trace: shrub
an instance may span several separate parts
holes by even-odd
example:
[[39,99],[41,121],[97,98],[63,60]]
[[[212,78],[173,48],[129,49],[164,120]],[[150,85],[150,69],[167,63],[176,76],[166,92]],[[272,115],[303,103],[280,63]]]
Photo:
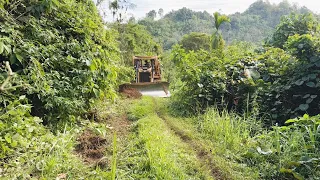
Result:
[[[313,115],[319,114],[320,100],[318,96],[320,85],[320,78],[319,74],[320,62],[319,46],[320,42],[318,28],[313,28],[317,23],[312,21],[310,26],[312,25],[313,34],[294,35],[288,37],[282,49],[271,47],[262,48],[253,53],[247,49],[243,53],[239,53],[240,50],[233,50],[240,47],[227,49],[221,54],[212,53],[204,51],[187,52],[177,45],[172,52],[172,58],[177,72],[177,76],[173,86],[173,106],[183,114],[187,114],[204,111],[207,107],[215,105],[221,110],[227,107],[228,110],[236,110],[239,114],[249,113],[263,117],[266,125],[271,126],[276,123],[283,124],[286,119],[301,116],[306,113]],[[299,26],[296,24],[295,30],[299,30]],[[289,22],[283,22],[279,25],[281,26]],[[304,20],[304,18],[300,18],[301,14],[298,20]],[[297,18],[297,16],[289,16],[292,18]]]
[[26,101],[25,97],[21,95],[20,99],[10,103],[6,108],[1,108],[0,111],[1,115],[0,116],[0,133],[1,151],[0,158],[4,158],[20,151],[24,151],[29,148],[33,148],[33,141],[36,137],[44,135],[48,132],[44,127],[40,125],[42,120],[37,117],[30,116],[31,106],[27,104],[21,104],[20,102]]
[[248,164],[253,167],[257,167],[261,172],[261,176],[265,179],[311,179],[320,175],[320,170],[318,165],[320,161],[319,157],[320,157],[319,150],[320,146],[319,142],[320,134],[320,125],[319,116],[309,117],[307,114],[302,117],[286,121],[287,126],[277,126],[273,127],[273,130],[255,137],[256,146],[252,147],[243,156]]
[[[89,108],[93,99],[103,96],[112,99],[116,96],[115,91],[118,81],[118,73],[123,79],[123,72],[119,66],[119,53],[116,47],[117,44],[114,36],[112,30],[106,30],[102,21],[93,2],[85,0],[83,1],[20,1],[13,0],[1,2],[0,17],[1,20],[0,25],[1,30],[0,35],[0,57],[2,62],[9,61],[12,69],[16,77],[11,79],[5,88],[6,92],[1,94],[1,106],[4,107],[6,102],[10,102],[22,95],[26,95],[28,102],[33,106],[30,114],[44,118],[44,123],[54,124],[61,121],[70,121],[84,112]],[[7,74],[0,74],[0,80],[6,79]]]

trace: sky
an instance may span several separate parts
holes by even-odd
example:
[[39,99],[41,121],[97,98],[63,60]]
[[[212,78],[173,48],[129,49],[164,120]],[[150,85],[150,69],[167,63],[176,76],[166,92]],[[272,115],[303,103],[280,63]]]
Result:
[[[136,4],[136,7],[131,12],[135,17],[140,18],[144,17],[146,13],[153,9],[157,11],[161,8],[163,8],[165,14],[172,10],[176,10],[185,7],[198,11],[203,11],[205,10],[211,13],[218,11],[224,14],[231,14],[237,12],[242,12],[246,10],[250,5],[257,0],[131,0],[132,3]],[[320,14],[320,0],[287,0],[291,3],[296,3],[300,6],[305,6],[315,12]],[[283,0],[269,0],[269,2],[274,3],[278,3]]]

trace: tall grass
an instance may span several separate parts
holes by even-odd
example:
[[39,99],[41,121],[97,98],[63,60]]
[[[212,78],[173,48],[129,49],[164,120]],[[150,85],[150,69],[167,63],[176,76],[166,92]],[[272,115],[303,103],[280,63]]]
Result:
[[260,172],[260,179],[300,179],[320,177],[320,121],[320,117],[310,117],[307,115],[298,119],[289,120],[287,126],[278,127],[274,126],[271,130],[263,129],[260,121],[252,117],[246,115],[242,116],[232,113],[230,113],[225,110],[219,111],[215,108],[209,108],[206,113],[195,118],[198,121],[194,121],[202,137],[213,142],[217,153],[222,155],[227,158],[230,158],[241,163],[244,163]]
[[[263,173],[263,175],[266,179],[275,177],[280,178],[311,179],[320,177],[320,127],[320,116],[310,117],[307,115],[302,116],[304,117],[288,120],[287,122],[288,126],[277,127],[279,126],[273,127],[273,131],[266,132],[256,137],[257,145],[269,151],[268,155],[261,155],[254,154],[251,159],[252,165],[259,167]],[[270,164],[275,165],[271,168],[265,169],[266,166],[270,166]]]
[[116,179],[116,175],[117,161],[117,136],[115,131],[113,138],[113,154],[112,159],[111,174],[111,179],[114,180]]
[[202,134],[205,139],[209,139],[219,145],[219,149],[221,153],[229,152],[229,150],[233,154],[241,153],[246,145],[248,144],[253,135],[257,133],[261,128],[261,124],[253,118],[247,117],[242,117],[234,113],[230,113],[226,110],[220,111],[216,108],[209,108],[205,114],[197,118],[199,123],[199,129],[202,133]]
[[0,174],[0,179],[56,179],[61,176],[70,179],[107,179],[109,176],[104,169],[102,170],[93,168],[86,164],[75,154],[74,149],[76,145],[76,139],[81,129],[75,126],[72,130],[65,130],[62,132],[57,132],[55,135],[48,131],[48,133],[44,136],[39,137],[39,136],[33,138],[32,142],[25,142],[29,144],[29,148],[24,151],[17,151],[16,154],[6,161],[1,162],[0,165],[3,171]]

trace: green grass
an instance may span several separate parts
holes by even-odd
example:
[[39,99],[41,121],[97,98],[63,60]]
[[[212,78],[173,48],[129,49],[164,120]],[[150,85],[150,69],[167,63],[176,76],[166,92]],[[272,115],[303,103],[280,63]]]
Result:
[[[169,99],[158,99],[150,97],[145,97],[141,99],[133,100],[123,99],[112,105],[106,101],[96,105],[97,116],[104,121],[99,122],[81,121],[82,123],[71,128],[67,126],[62,132],[53,133],[43,127],[39,126],[45,135],[35,135],[29,144],[27,149],[20,149],[0,164],[0,179],[56,179],[59,175],[64,174],[70,179],[201,179],[290,179],[302,177],[319,177],[319,126],[319,117],[310,117],[306,115],[298,120],[291,120],[297,123],[286,127],[276,127],[272,130],[263,130],[261,125],[253,118],[243,117],[225,111],[221,112],[214,108],[208,109],[204,114],[189,118],[173,117],[170,113],[168,108]],[[74,151],[78,135],[87,127],[107,139],[108,144],[104,158],[108,162],[106,168],[101,168],[85,163]],[[122,131],[115,136],[113,131],[107,128],[109,118],[124,118],[126,112],[132,123],[130,132]]]
[[151,167],[151,172],[159,179],[206,179],[210,176],[205,176],[201,169],[196,156],[195,152],[169,129],[163,121],[162,119],[155,115],[151,115],[147,117],[140,120],[138,125],[139,133],[139,138],[144,141]]
[[[203,167],[201,165],[194,150],[187,144],[182,141],[166,124],[163,119],[157,116],[156,109],[155,99],[148,97],[144,97],[139,101],[134,101],[128,109],[128,114],[135,114],[135,117],[143,117],[136,121],[130,137],[128,145],[120,155],[119,159],[118,174],[118,179],[212,179],[207,170]],[[134,110],[139,110],[135,112]]]
[[170,109],[166,109],[167,100],[160,100],[160,112],[165,115],[171,126],[178,131],[183,131],[186,136],[197,141],[207,148],[211,148],[214,160],[218,168],[225,170],[222,172],[232,179],[317,179],[320,174],[320,168],[319,164],[320,160],[319,150],[320,124],[320,116],[309,117],[307,114],[298,119],[290,120],[291,124],[287,126],[275,127],[271,129],[264,129],[261,123],[262,121],[246,115],[243,116],[225,111],[219,111],[215,108],[208,108],[205,113],[189,118],[172,118],[168,113]]
[[[171,128],[175,131],[182,132],[183,136],[187,136],[191,141],[195,142],[197,147],[212,153],[212,160],[217,170],[219,170],[223,177],[230,179],[258,179],[258,172],[244,164],[237,161],[239,154],[240,154],[246,151],[243,143],[250,139],[249,132],[247,133],[249,125],[245,124],[242,119],[237,119],[226,113],[224,115],[220,115],[213,109],[202,116],[198,116],[191,118],[183,118],[171,116],[167,107],[168,101],[167,99],[158,99],[158,112],[164,117]],[[252,128],[252,130],[258,127]]]
[[141,99],[134,100],[128,107],[127,113],[129,121],[130,120],[135,121],[147,116],[147,115],[151,114],[155,112],[155,108],[154,103],[152,98],[150,97],[143,96]]
[[40,137],[34,137],[33,141],[25,152],[18,152],[5,163],[1,179],[28,179],[32,178],[45,180],[48,179],[55,179],[60,174],[65,174],[68,179],[79,179],[83,178],[88,179],[102,179],[109,178],[109,172],[105,168],[104,170],[93,167],[86,164],[75,154],[74,149],[76,142],[75,142],[79,129],[72,129],[74,130],[67,131],[54,135],[49,132],[46,136]]
[[117,138],[116,133],[114,133],[113,140],[113,152],[112,159],[111,174],[111,179],[114,180],[116,179],[116,175],[117,161]]
[[219,154],[226,154],[230,156],[244,152],[247,146],[254,135],[258,132],[262,130],[261,124],[253,118],[245,118],[235,114],[225,111],[219,112],[216,108],[212,108],[207,110],[205,114],[196,118],[199,131],[204,139],[209,139],[216,144],[219,148]]
[[[29,139],[25,140],[16,135],[12,137],[12,140],[17,140],[20,144],[4,160],[0,162],[0,179],[56,179],[59,175],[68,177],[66,179],[109,179],[115,174],[116,166],[116,151],[112,154],[108,156],[107,152],[113,151],[118,144],[115,143],[107,148],[104,159],[114,159],[113,163],[112,165],[108,163],[105,168],[98,167],[93,164],[85,163],[83,159],[74,151],[77,144],[77,138],[85,129],[89,129],[96,133],[104,138],[112,137],[113,132],[108,128],[106,126],[105,122],[98,123],[81,119],[81,123],[72,125],[72,127],[67,125],[60,131],[52,132],[45,126],[40,123],[38,124],[28,124],[31,118],[25,118],[20,121],[25,123],[20,123],[18,127],[20,128],[18,132],[22,133]],[[111,105],[107,102],[104,104],[100,104],[96,106],[101,110],[104,106],[106,111],[99,111],[99,117],[103,119],[112,116],[118,117],[124,110],[116,108],[123,102],[121,102]],[[29,130],[29,134],[24,133],[25,129]],[[18,112],[15,108],[13,112]]]

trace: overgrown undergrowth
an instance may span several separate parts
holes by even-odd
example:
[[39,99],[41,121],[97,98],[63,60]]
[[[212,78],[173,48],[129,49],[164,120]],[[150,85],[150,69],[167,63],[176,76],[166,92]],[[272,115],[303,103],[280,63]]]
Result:
[[[300,118],[293,119],[286,121],[286,126],[275,126],[270,129],[264,129],[260,121],[250,116],[240,116],[234,113],[229,113],[226,111],[220,111],[215,108],[209,108],[205,113],[191,118],[176,118],[176,120],[171,120],[172,125],[179,129],[185,129],[189,137],[197,138],[205,142],[211,146],[213,154],[223,159],[222,161],[227,160],[241,166],[240,172],[245,173],[245,166],[257,173],[248,176],[255,179],[318,179],[320,173],[319,164],[320,156],[319,152],[320,124],[319,116],[309,117],[307,114]],[[234,172],[238,166],[229,166]],[[224,169],[228,172],[228,167]],[[169,110],[163,110],[164,113]]]
[[[81,124],[65,125],[63,131],[52,132],[41,124],[41,119],[31,116],[30,111],[31,106],[27,104],[21,105],[25,100],[21,96],[20,102],[12,103],[5,109],[0,109],[3,113],[0,116],[0,126],[6,129],[10,128],[10,131],[0,131],[1,136],[6,138],[0,138],[1,146],[5,151],[0,151],[0,179],[95,179],[111,179],[113,173],[112,170],[116,168],[112,164],[115,156],[113,152],[117,145],[113,141],[113,133],[119,129],[110,127],[110,124],[114,121],[121,122],[117,119],[122,116],[123,109],[118,107],[123,107],[122,102],[111,104],[105,101],[96,104],[96,109],[101,110],[95,114],[96,117],[92,119],[100,122],[91,121],[82,119]],[[120,132],[119,141],[123,135]],[[122,128],[126,126],[118,126]]]

